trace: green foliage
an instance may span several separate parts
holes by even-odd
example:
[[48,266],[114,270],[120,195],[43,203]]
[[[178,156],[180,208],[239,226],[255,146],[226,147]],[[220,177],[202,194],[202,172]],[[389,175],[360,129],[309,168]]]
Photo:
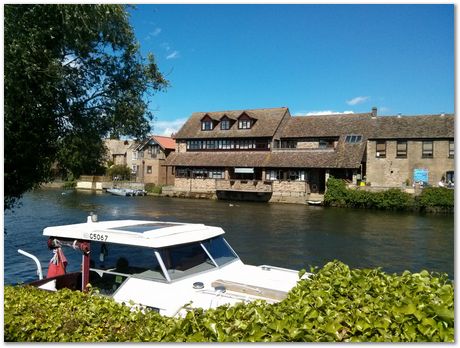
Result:
[[454,207],[454,191],[446,188],[425,188],[419,196],[415,197],[410,194],[397,189],[390,189],[379,192],[370,192],[365,190],[355,189],[348,189],[343,180],[330,177],[327,183],[327,189],[324,200],[326,206],[331,206],[342,207],[365,208],[387,210],[436,210],[432,208],[438,208],[444,211],[448,211]]
[[153,93],[166,87],[168,83],[159,71],[152,54],[142,57],[124,5],[106,4],[97,5],[55,4],[29,4],[25,5],[7,4],[4,8],[4,174],[5,185],[4,200],[6,210],[10,208],[24,192],[36,187],[52,178],[51,166],[57,162],[64,175],[70,172],[77,177],[81,174],[97,174],[101,168],[100,161],[103,145],[101,139],[108,136],[117,137],[121,135],[142,138],[150,131],[150,122],[154,117],[149,111],[148,104]]
[[413,273],[406,271],[401,275],[387,274],[378,269],[352,269],[337,260],[327,264],[316,272],[309,280],[301,280],[282,302],[272,305],[260,301],[228,307],[224,306],[204,312],[200,309],[190,310],[185,318],[179,319],[164,317],[153,311],[142,312],[134,311],[105,297],[91,295],[65,290],[52,293],[28,287],[6,286],[4,290],[4,325],[5,341],[86,342],[128,341],[197,342],[372,342],[376,341],[395,342],[454,342],[454,291],[452,283],[445,274],[440,275],[427,272]]
[[454,190],[442,187],[429,187],[422,190],[422,192],[418,198],[418,202],[422,209],[437,207],[447,208],[450,209],[454,207]]
[[129,180],[131,175],[131,171],[130,168],[125,165],[112,165],[111,167],[106,170],[106,174],[111,177],[113,178],[118,177],[118,179],[125,180]]
[[156,185],[152,183],[147,183],[149,184],[145,184],[145,190],[150,193],[159,194],[163,193],[162,192],[162,186],[160,185]]

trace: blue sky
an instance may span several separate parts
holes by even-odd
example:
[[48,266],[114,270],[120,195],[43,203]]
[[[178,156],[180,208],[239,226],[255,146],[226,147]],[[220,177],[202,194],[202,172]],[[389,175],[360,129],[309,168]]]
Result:
[[289,5],[149,5],[143,4],[130,11],[132,24],[144,55],[151,51],[155,56],[160,69],[171,83],[171,88],[152,97],[151,108],[156,117],[153,133],[171,135],[193,112],[277,107],[288,106],[292,115],[307,115],[313,113],[369,112],[373,106],[377,107],[380,115],[454,113],[454,5],[322,5],[303,4]]

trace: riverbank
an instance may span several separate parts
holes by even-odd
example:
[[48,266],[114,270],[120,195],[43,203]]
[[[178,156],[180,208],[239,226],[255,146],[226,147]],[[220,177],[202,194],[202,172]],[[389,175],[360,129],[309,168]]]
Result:
[[[188,191],[176,190],[174,186],[156,186],[152,184],[147,184],[128,182],[116,182],[118,187],[137,189],[145,189],[148,195],[175,198],[241,201],[300,204],[305,205],[310,201],[328,207],[407,211],[442,214],[454,214],[454,189],[428,187],[411,193],[406,190],[396,189],[388,189],[374,192],[362,187],[349,188],[343,180],[330,177],[328,181],[325,195],[319,194],[311,194],[304,196],[290,192],[275,194],[269,196],[256,193],[251,195],[236,192],[218,194],[214,192]],[[85,180],[80,180],[76,182],[75,188],[81,190],[91,190],[102,191],[113,186],[114,182],[95,180],[96,177],[85,177]],[[41,185],[45,188],[69,188],[69,184],[61,180]]]

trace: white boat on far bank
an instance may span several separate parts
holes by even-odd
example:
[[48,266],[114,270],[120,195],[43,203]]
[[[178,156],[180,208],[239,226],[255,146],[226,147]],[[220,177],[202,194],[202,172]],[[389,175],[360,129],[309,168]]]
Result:
[[109,193],[119,196],[144,196],[147,194],[145,190],[139,190],[123,188],[112,188],[105,190]]
[[297,271],[268,265],[257,266],[245,265],[224,238],[222,228],[197,224],[169,222],[130,220],[122,220],[97,222],[97,217],[91,215],[85,223],[44,228],[43,234],[49,237],[48,246],[61,253],[63,245],[82,252],[81,272],[57,275],[30,283],[44,290],[55,291],[65,287],[75,290],[85,290],[88,284],[99,289],[100,295],[112,297],[118,303],[129,303],[156,311],[163,315],[175,317],[184,316],[190,308],[199,308],[207,309],[225,305],[262,300],[273,303],[283,300],[300,279],[307,279],[309,274],[305,274],[300,278]]

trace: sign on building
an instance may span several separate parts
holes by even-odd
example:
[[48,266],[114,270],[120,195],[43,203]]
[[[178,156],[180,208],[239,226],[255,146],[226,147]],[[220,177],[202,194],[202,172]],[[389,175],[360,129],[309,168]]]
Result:
[[418,183],[422,182],[425,184],[429,183],[428,182],[428,169],[424,169],[422,168],[420,169],[414,169],[413,174],[413,180]]

